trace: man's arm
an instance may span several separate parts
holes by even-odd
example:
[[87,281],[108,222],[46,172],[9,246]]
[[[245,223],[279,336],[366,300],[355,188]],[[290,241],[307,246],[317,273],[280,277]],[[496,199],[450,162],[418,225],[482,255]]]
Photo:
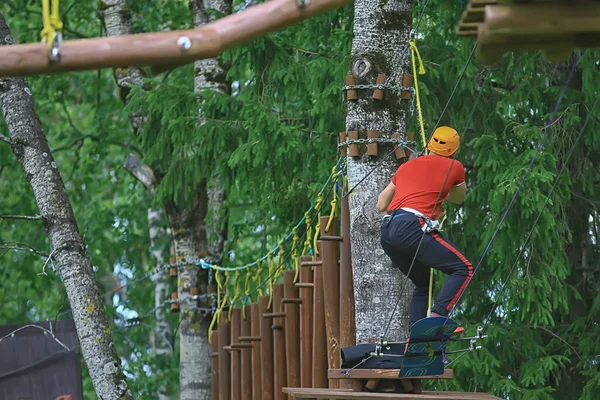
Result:
[[377,205],[376,204],[377,211],[382,212],[386,211],[387,208],[392,200],[393,197],[395,192],[395,185],[391,182],[380,194],[378,198]]
[[466,182],[464,182],[460,184],[452,187],[447,196],[446,199],[448,201],[455,204],[462,204],[464,201],[466,193]]

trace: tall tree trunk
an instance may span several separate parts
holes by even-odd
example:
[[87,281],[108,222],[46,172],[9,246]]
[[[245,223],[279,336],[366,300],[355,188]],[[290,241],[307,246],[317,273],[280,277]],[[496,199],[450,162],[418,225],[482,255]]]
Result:
[[[213,176],[205,182],[205,186],[194,201],[192,209],[169,208],[172,226],[176,233],[175,240],[177,255],[191,261],[200,256],[221,254],[226,236],[226,211],[224,207],[225,193],[218,176]],[[211,396],[210,384],[211,380],[210,369],[210,346],[208,342],[208,329],[210,322],[210,314],[203,312],[185,312],[189,308],[186,303],[182,303],[182,318],[180,338],[180,400],[209,400]],[[230,87],[226,80],[227,71],[218,58],[195,61],[194,68],[194,87],[196,93],[207,89],[230,94]],[[211,20],[207,11],[211,9],[227,15],[231,12],[231,2],[226,0],[190,0],[190,6],[194,27],[202,26]],[[196,268],[185,268],[179,281],[179,298],[184,298],[190,295],[190,288],[197,287],[200,293],[206,293],[207,274],[203,272],[200,277]],[[202,305],[208,308],[210,304],[203,300]],[[212,239],[210,247],[208,237]]]
[[[170,296],[169,285],[169,275],[168,270],[159,268],[166,264],[168,257],[168,247],[160,241],[167,236],[166,230],[162,224],[163,217],[163,213],[162,209],[155,209],[149,208],[148,213],[149,236],[151,245],[151,252],[156,266],[160,271],[156,277],[154,282],[155,302],[156,311],[155,312],[156,325],[154,335],[154,349],[156,357],[168,357],[173,355],[173,347],[174,341],[171,336],[171,329],[167,319],[165,310],[164,303]],[[170,396],[165,391],[164,386],[161,386],[158,395],[158,400],[169,400]]]
[[[349,197],[351,220],[351,232],[356,324],[356,338],[358,343],[377,341],[387,325],[391,324],[385,340],[400,340],[405,338],[408,323],[407,315],[413,285],[409,281],[393,316],[392,311],[406,279],[399,270],[392,268],[391,262],[382,249],[380,243],[380,223],[382,215],[377,212],[375,207],[378,195],[391,180],[398,164],[392,154],[371,175],[360,184]],[[394,85],[401,85],[403,73],[409,73],[410,56],[408,43],[412,16],[412,0],[358,0],[354,2],[355,12],[351,70],[357,84],[375,84],[379,72],[392,77]],[[362,137],[366,137],[366,130],[378,130],[382,137],[389,137],[394,133],[406,133],[406,100],[402,102],[396,92],[386,91],[382,101],[372,100],[372,90],[358,90],[359,101],[348,101],[346,124],[348,130],[358,129]],[[380,144],[379,157],[362,156],[355,159],[348,157],[348,175],[350,188],[354,187],[390,150],[383,151]]]
[[[133,399],[122,370],[120,360],[116,352],[101,297],[88,254],[74,216],[63,182],[51,153],[34,106],[31,91],[23,78],[1,78],[0,83],[0,103],[12,142],[11,147],[16,157],[23,168],[37,202],[52,249],[51,256],[58,265],[71,306],[83,355],[96,393],[102,400]],[[10,31],[2,15],[0,15],[0,45],[9,45],[13,43]]]
[[[202,293],[206,293],[207,274],[196,266],[189,265],[180,270],[178,281],[178,296],[181,302],[180,349],[180,400],[188,399],[201,400],[210,398],[210,352],[207,333],[210,320],[210,313],[191,310],[186,300],[190,296],[191,288],[197,288]],[[221,253],[226,236],[226,225],[220,217],[225,211],[221,206],[226,196],[217,177],[212,177],[210,182],[206,181],[189,204],[170,203],[164,206],[171,226],[177,260],[190,262],[209,254],[206,218],[209,206],[214,216],[209,222],[209,230],[214,229],[217,240],[214,246],[209,250]],[[131,17],[129,13],[126,0],[101,0],[100,8],[103,21],[108,36],[131,34]],[[207,88],[228,93],[229,89],[225,79],[226,70],[222,67],[217,59],[197,61],[195,69],[195,91]],[[194,26],[200,26],[209,21],[207,9],[215,9],[225,14],[231,13],[231,2],[208,1],[204,2],[190,1],[190,6],[194,19]],[[132,85],[142,86],[143,73],[135,68],[115,70],[115,76],[124,104]],[[143,115],[135,113],[129,116],[134,130],[139,131],[146,121]],[[199,305],[209,307],[209,303],[204,301]],[[161,176],[158,170],[153,172],[156,177]]]

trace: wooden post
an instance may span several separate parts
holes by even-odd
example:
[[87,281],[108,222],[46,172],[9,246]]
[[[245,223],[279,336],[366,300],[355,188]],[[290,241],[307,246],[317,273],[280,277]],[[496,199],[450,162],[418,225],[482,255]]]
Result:
[[[325,322],[327,341],[328,369],[339,369],[341,365],[340,349],[339,345],[340,335],[339,318],[340,314],[339,305],[340,307],[339,243],[342,237],[338,236],[339,231],[337,218],[333,217],[329,230],[330,231],[324,232],[329,223],[330,217],[326,216],[320,218],[322,249],[322,266]],[[339,388],[338,380],[329,380],[329,388]]]
[[[404,74],[403,77],[402,82],[402,86],[405,87],[412,87],[413,83],[413,76],[410,74]],[[407,90],[403,90],[405,91],[401,91],[401,98],[404,99],[410,100],[411,98],[412,92]]]
[[28,76],[49,73],[123,67],[154,65],[166,67],[179,66],[199,59],[216,57],[225,50],[250,41],[273,31],[346,4],[349,0],[313,0],[300,7],[295,1],[285,0],[272,0],[248,8],[244,11],[221,18],[195,29],[176,31],[65,41],[62,45],[59,62],[50,63],[48,47],[42,43],[7,46],[0,47],[0,76]]
[[[241,348],[241,400],[252,400],[252,344],[246,344],[246,347]],[[242,315],[240,337],[251,336],[251,320],[252,316],[249,304],[244,309],[245,319]],[[241,342],[238,337],[238,343],[242,343]]]
[[[353,143],[349,145],[349,155],[352,157],[356,157],[360,156],[360,151],[359,144],[357,143]],[[349,131],[347,136],[348,140],[358,140],[359,136],[358,131]]]
[[230,343],[230,322],[227,321],[222,323],[218,330],[218,343],[219,371],[218,375],[219,379],[219,400],[231,400],[231,362],[230,355],[226,348]]
[[218,375],[219,363],[218,357],[219,353],[218,331],[212,331],[210,335],[211,341],[210,348],[211,346],[211,352],[210,356],[211,364],[211,400],[219,400],[219,373]]
[[241,372],[240,351],[234,350],[231,346],[238,343],[238,339],[240,335],[241,325],[241,308],[233,308],[231,316],[231,327],[230,331],[231,337],[231,343],[230,350],[231,364],[231,400],[241,400],[241,388],[240,384],[241,378]]
[[287,367],[287,387],[300,387],[300,333],[299,308],[300,304],[299,291],[294,285],[295,271],[292,270],[284,272],[284,297],[282,301],[285,314],[285,340]]
[[[395,154],[396,159],[400,159],[406,157],[406,155],[405,151],[403,147],[397,147],[396,149],[397,144],[396,143],[392,143],[395,149],[396,147]],[[398,139],[402,136],[399,134],[393,134],[392,133],[391,138],[396,139]]]
[[286,368],[285,335],[285,327],[283,319],[284,314],[281,310],[281,301],[283,298],[283,284],[275,284],[273,287],[273,311],[272,315],[273,319],[273,323],[272,327],[273,331],[274,370],[274,396],[275,400],[285,400],[287,397],[282,390],[287,384]]
[[261,296],[259,300],[260,316],[260,333],[261,339],[260,343],[261,361],[261,368],[262,372],[261,377],[262,381],[261,385],[262,389],[262,395],[261,400],[274,400],[273,385],[273,334],[271,326],[272,319],[264,318],[265,314],[269,313],[269,296]]
[[[354,290],[351,259],[350,226],[349,204],[347,197],[343,197],[341,204],[341,231],[343,239],[341,248],[340,263],[340,348],[352,346],[356,344],[356,332],[354,302]],[[352,383],[345,380],[340,381],[340,388],[345,389],[352,389]]]
[[[377,142],[373,142],[375,143],[368,143],[367,146],[367,154],[370,156],[377,156],[378,154],[378,147]],[[368,139],[375,139],[379,138],[379,131],[375,130],[369,130],[368,132],[367,130]]]
[[314,276],[312,266],[306,264],[312,261],[312,256],[302,256],[301,261],[300,282],[295,285],[299,287],[300,297],[302,302],[301,307],[300,335],[301,345],[301,352],[300,356],[301,364],[301,388],[312,388],[312,367],[313,337],[313,292],[314,288],[313,279]]
[[[346,132],[339,132],[339,136],[338,143],[339,144],[346,142],[347,138]],[[347,153],[347,146],[343,145],[345,146],[343,146],[339,148],[340,154],[340,156],[345,157]]]
[[260,337],[260,332],[261,316],[259,303],[255,303],[251,305],[252,320],[251,321],[251,335],[255,338],[252,342],[252,378],[253,400],[262,400],[262,374],[260,344],[261,346]]
[[[325,318],[324,309],[322,264],[321,257],[315,257],[314,270],[314,304],[313,319],[313,375],[312,379],[314,388],[324,388],[328,387],[327,369],[328,369],[327,358],[327,345],[325,327]],[[320,239],[316,244],[320,250],[322,246]]]
[[[384,90],[382,89],[376,88],[373,93],[372,98],[376,100],[382,100],[384,95]],[[388,77],[384,74],[379,73],[377,77],[376,84],[378,85],[382,85],[386,82],[387,78]]]

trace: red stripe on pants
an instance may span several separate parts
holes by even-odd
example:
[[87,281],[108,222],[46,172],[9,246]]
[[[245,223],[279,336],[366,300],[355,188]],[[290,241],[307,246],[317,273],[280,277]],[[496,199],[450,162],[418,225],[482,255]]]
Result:
[[446,308],[447,312],[451,309],[458,300],[460,296],[465,289],[471,278],[473,274],[473,270],[472,265],[460,252],[451,245],[445,241],[436,233],[432,235],[435,240],[453,253],[467,266],[468,270],[468,275],[456,294]]

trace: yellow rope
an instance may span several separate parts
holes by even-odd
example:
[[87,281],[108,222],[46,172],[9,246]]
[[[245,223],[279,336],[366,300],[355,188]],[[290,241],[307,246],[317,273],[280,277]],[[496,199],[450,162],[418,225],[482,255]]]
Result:
[[246,266],[245,271],[246,275],[244,287],[244,298],[243,302],[242,313],[243,319],[246,319],[246,303],[250,295],[250,269]]
[[307,249],[308,251],[311,247],[312,241],[311,242],[312,235],[312,231],[311,218],[308,212],[305,213],[306,235],[306,240],[305,240],[303,249],[301,254],[306,256]]
[[419,74],[422,75],[426,73],[424,68],[422,59],[417,47],[414,39],[410,39],[409,43],[411,51],[411,56],[412,66],[415,84],[415,94],[417,106],[418,116],[418,120],[420,127],[420,131],[423,144],[424,148],[424,154],[427,154],[427,141],[426,139],[420,100],[418,82],[418,78],[415,59],[415,54],[419,62]]
[[297,228],[293,228],[293,238],[291,256],[293,260],[295,273],[294,281],[292,282],[296,283],[298,279],[300,270],[300,260],[298,256],[297,246],[299,241],[299,237],[297,232]]
[[253,280],[257,285],[257,289],[258,297],[259,297],[263,296],[262,283],[261,281],[263,269],[262,263],[259,259],[257,262],[258,268],[256,272],[256,274]]
[[43,29],[41,32],[41,37],[43,42],[47,43],[48,49],[51,49],[54,43],[55,38],[61,31],[63,27],[63,24],[60,17],[59,8],[59,4],[60,0],[42,0]]
[[209,344],[211,339],[211,333],[216,323],[220,322],[220,317],[222,312],[221,299],[221,291],[223,287],[220,278],[220,270],[215,268],[215,280],[217,284],[217,309],[214,314],[211,323],[209,327],[208,332]]
[[278,281],[277,280],[281,275],[285,269],[284,267],[285,249],[283,242],[279,244],[278,265],[278,266],[276,270],[275,277],[274,281]]
[[233,308],[235,307],[235,303],[241,296],[240,280],[241,276],[241,269],[236,269],[235,275],[234,286],[234,296],[232,300],[230,302],[230,306],[229,310],[228,317],[231,321],[231,316]]
[[270,308],[272,304],[273,294],[273,284],[275,272],[275,266],[274,257],[272,253],[269,253],[268,257],[269,267],[268,271],[269,273],[269,300],[268,307],[266,308]]
[[[328,222],[326,227],[325,230],[326,234],[329,230],[331,226],[336,213],[338,200],[337,195],[336,187],[337,179],[333,179],[333,195],[332,200],[330,204],[331,206],[331,210]],[[332,176],[337,177],[337,168],[334,166],[332,169]]]
[[321,210],[324,199],[323,200],[323,196],[320,192],[318,195],[317,201],[315,205],[315,209],[318,213],[317,219],[317,223],[315,227],[315,231],[313,241],[313,247],[314,253],[317,257],[319,255],[319,251],[318,249],[317,242],[320,232],[320,228]]

